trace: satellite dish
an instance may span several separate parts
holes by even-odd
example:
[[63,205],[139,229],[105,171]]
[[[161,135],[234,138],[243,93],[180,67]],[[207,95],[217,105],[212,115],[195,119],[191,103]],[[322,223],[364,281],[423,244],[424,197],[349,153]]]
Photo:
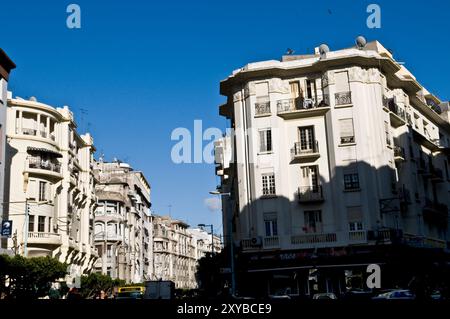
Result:
[[289,48],[288,48],[286,52],[287,55],[292,55],[295,51],[293,49]]
[[330,50],[328,46],[329,45],[323,44],[322,43],[319,47],[319,52],[321,57],[323,57],[326,53],[330,51]]
[[30,101],[37,102],[37,101],[36,97],[32,96],[29,98]]
[[358,48],[359,49],[363,49],[367,43],[366,39],[362,36],[358,36],[355,41],[356,45]]

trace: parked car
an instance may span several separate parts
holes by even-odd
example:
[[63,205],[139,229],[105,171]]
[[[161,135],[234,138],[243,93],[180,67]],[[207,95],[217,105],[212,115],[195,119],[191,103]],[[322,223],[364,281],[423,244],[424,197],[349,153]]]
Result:
[[378,295],[372,298],[374,300],[411,300],[416,299],[414,295],[411,291],[407,290],[395,290],[387,292]]
[[316,293],[318,294],[314,294],[312,299],[317,300],[336,300],[337,298],[337,296],[333,293]]
[[349,300],[369,300],[376,295],[373,291],[369,290],[357,289],[352,289],[344,293],[343,298]]

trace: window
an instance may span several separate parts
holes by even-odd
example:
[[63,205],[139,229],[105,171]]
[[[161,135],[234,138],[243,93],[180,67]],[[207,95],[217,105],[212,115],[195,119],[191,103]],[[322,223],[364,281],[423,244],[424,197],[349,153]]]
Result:
[[42,181],[40,181],[39,184],[39,201],[45,201],[46,199],[46,189],[47,183]]
[[309,151],[307,150],[315,151],[315,144],[316,144],[314,136],[314,129],[313,125],[308,127],[301,127],[299,128],[300,142],[300,150],[303,151]]
[[45,232],[45,216],[38,216],[38,232]]
[[274,195],[276,194],[275,185],[275,178],[274,174],[263,174],[262,177],[263,195]]
[[304,213],[305,221],[305,225],[304,229],[306,233],[318,233],[322,232],[322,220],[321,211],[319,210],[316,210],[312,211],[305,211]]
[[265,235],[268,237],[276,236],[278,235],[277,224],[277,214],[275,213],[265,213],[264,215],[265,231]]
[[306,98],[313,99],[315,98],[316,92],[315,85],[315,81],[313,79],[309,79],[307,80],[306,81]]
[[29,215],[28,227],[28,231],[30,232],[34,232],[34,228],[35,216],[33,215]]
[[272,140],[271,129],[264,129],[266,130],[261,130],[259,131],[260,139],[260,152],[262,153],[271,152],[272,150]]
[[309,192],[310,191],[317,192],[319,189],[319,181],[318,166],[309,166],[305,167],[301,168],[302,173],[301,178],[301,188],[305,188],[305,190]]
[[349,230],[350,232],[359,231],[363,230],[362,215],[362,211],[360,206],[354,206],[352,207],[347,207],[347,213],[349,226]]
[[48,227],[48,233],[51,233],[52,222],[52,218],[50,217],[49,216]]
[[355,142],[354,131],[353,120],[354,119],[351,118],[347,119],[343,119],[339,120],[340,134],[340,144],[348,144],[353,143]]
[[296,82],[290,82],[290,88],[291,98],[294,99],[298,99],[298,98],[303,96],[303,94],[302,90],[298,81],[294,81]]
[[386,144],[390,146],[392,144],[391,140],[390,127],[389,123],[386,121],[384,122],[385,132],[386,140]]
[[346,190],[350,190],[359,189],[360,187],[359,180],[359,176],[357,172],[346,172],[348,173],[344,173],[344,189]]

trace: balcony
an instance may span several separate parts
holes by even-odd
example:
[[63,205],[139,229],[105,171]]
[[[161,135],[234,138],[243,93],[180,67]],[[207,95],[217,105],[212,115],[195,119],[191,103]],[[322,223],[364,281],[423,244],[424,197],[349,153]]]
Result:
[[323,101],[317,105],[315,99],[308,99],[298,98],[296,99],[285,99],[277,101],[277,115],[285,119],[301,118],[319,116],[323,115],[331,108]]
[[390,114],[391,124],[394,128],[397,128],[401,126],[406,124],[406,114],[404,110],[397,105],[394,98],[388,98],[384,96],[383,97],[383,106],[386,110],[390,111],[389,114]]
[[314,141],[311,146],[309,143],[306,143],[296,142],[291,150],[291,162],[295,163],[300,162],[314,161],[315,160],[320,157],[319,149],[317,141]]
[[405,151],[403,147],[396,145],[394,145],[394,159],[395,161],[400,162],[405,161]]
[[333,243],[337,241],[337,237],[336,233],[327,233],[323,234],[311,234],[297,235],[291,236],[291,244],[294,245],[312,244],[329,243]]
[[22,128],[22,133],[23,135],[36,136],[37,134],[37,130],[35,129],[26,128]]
[[270,102],[268,100],[267,102],[263,102],[255,103],[255,117],[270,116],[271,114]]
[[358,231],[350,231],[349,234],[349,243],[351,244],[355,244],[366,243],[367,241],[367,233],[365,230],[362,230]]
[[26,164],[26,168],[29,172],[47,175],[51,177],[62,178],[61,171],[61,166],[58,162],[49,160],[43,160],[39,157],[28,157],[27,160]]
[[61,245],[61,235],[56,233],[34,232],[28,232],[28,244],[33,245],[46,245],[57,246]]
[[367,234],[367,240],[370,241],[374,241],[377,243],[385,243],[387,244],[397,242],[401,242],[402,238],[403,238],[403,234],[401,230],[386,228],[387,229],[372,230],[368,231]]
[[335,105],[338,106],[350,105],[352,104],[351,91],[346,91],[348,92],[343,92],[335,93]]
[[263,244],[264,248],[275,248],[279,247],[279,240],[278,236],[272,236],[270,237],[264,237],[264,241]]
[[323,195],[322,188],[321,184],[317,186],[307,186],[299,187],[298,192],[298,201],[301,203],[312,203],[323,202],[324,200]]
[[436,201],[432,201],[426,197],[425,204],[423,208],[423,216],[425,221],[433,224],[437,224],[443,228],[447,228],[448,224],[448,218],[449,214],[447,205],[440,203]]

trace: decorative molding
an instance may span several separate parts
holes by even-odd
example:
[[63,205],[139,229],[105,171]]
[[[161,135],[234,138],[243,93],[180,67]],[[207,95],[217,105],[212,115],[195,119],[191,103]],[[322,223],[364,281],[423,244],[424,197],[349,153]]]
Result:
[[289,87],[289,83],[286,81],[284,81],[279,78],[274,78],[269,81],[269,93],[289,93],[290,88]]

